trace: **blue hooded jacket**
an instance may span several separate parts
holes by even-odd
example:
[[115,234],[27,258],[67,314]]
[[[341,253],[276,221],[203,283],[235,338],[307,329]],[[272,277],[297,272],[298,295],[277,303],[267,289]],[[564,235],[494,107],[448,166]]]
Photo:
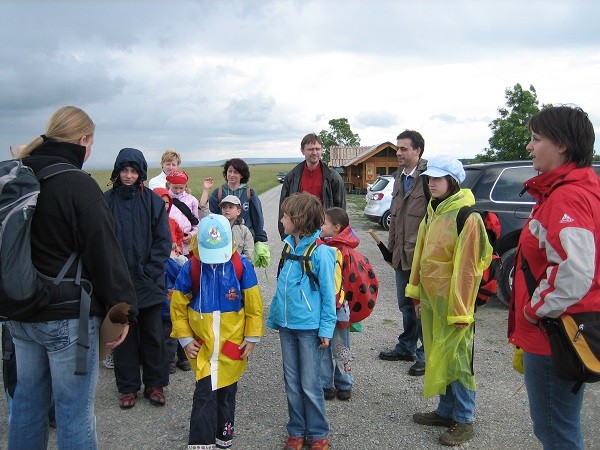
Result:
[[[311,330],[318,329],[318,337],[332,338],[336,322],[335,289],[334,285],[336,257],[334,248],[322,244],[317,246],[311,256],[312,270],[319,281],[318,290],[312,290],[308,275],[303,272],[300,260],[286,259],[278,278],[276,293],[271,303],[267,326],[274,329],[285,328],[297,330]],[[320,229],[311,236],[303,236],[296,247],[292,236],[287,236],[284,241],[290,245],[292,254],[303,255],[309,245],[319,237]]]

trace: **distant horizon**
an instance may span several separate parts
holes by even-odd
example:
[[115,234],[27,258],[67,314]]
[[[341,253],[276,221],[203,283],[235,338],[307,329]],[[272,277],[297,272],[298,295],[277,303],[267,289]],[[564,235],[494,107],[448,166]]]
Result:
[[[301,158],[243,158],[245,162],[249,165],[272,164],[283,164],[298,163],[304,160]],[[209,161],[200,160],[194,161],[186,161],[181,167],[196,167],[201,166],[208,167],[221,166],[229,159],[221,159],[223,160]],[[107,166],[91,163],[93,164],[85,164],[83,168],[94,170],[108,170],[112,169],[114,165]],[[161,167],[159,163],[152,163],[148,162],[148,169],[156,169]]]

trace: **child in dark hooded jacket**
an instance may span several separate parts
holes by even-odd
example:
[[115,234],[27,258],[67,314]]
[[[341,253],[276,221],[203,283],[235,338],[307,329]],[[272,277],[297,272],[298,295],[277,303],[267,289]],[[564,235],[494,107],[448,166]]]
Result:
[[124,148],[118,154],[111,177],[113,188],[107,191],[104,195],[115,222],[115,233],[123,252],[136,293],[139,310],[138,323],[132,325],[130,332],[124,342],[113,352],[116,383],[120,394],[119,407],[130,408],[134,406],[141,386],[140,363],[143,367],[144,396],[154,405],[160,406],[166,404],[163,389],[168,383],[168,360],[166,353],[160,308],[165,298],[165,264],[170,254],[172,243],[164,201],[142,183],[147,179],[147,163],[141,151],[131,148]]

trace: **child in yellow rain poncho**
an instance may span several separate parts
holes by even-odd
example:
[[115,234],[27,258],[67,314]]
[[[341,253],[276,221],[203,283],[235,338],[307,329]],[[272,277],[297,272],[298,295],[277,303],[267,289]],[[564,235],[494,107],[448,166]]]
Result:
[[195,374],[196,382],[190,421],[189,448],[229,448],[232,444],[237,383],[247,366],[247,358],[264,332],[262,301],[255,273],[250,260],[239,255],[234,248],[230,223],[224,216],[211,214],[201,220],[197,235],[197,246],[191,245],[194,256],[182,267],[175,283],[171,303],[172,337],[177,338],[185,350]]
[[460,189],[459,183],[464,181],[465,173],[461,163],[455,158],[448,156],[439,156],[429,159],[427,170],[420,176],[427,176],[431,198],[426,216],[420,224],[409,283],[406,289],[406,296],[414,299],[417,313],[421,318],[426,364],[423,392],[425,396],[439,395],[439,404],[434,412],[413,414],[413,418],[418,424],[449,427],[440,437],[441,443],[447,445],[459,445],[473,438],[473,414],[475,407],[475,378],[472,368],[474,329],[474,309],[477,292],[483,271],[490,264],[492,252],[480,214],[475,213],[469,214],[458,237],[456,220],[460,208],[476,204],[470,189]]

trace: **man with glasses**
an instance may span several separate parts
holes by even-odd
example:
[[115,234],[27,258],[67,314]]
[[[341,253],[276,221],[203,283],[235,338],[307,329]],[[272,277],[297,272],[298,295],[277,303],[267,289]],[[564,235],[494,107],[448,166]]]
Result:
[[[330,168],[321,161],[322,153],[322,142],[316,134],[310,133],[301,140],[301,151],[306,159],[286,174],[282,187],[279,205],[279,221],[282,216],[281,205],[286,198],[295,193],[306,192],[314,195],[321,200],[324,210],[335,206],[346,210],[346,200],[343,180],[338,172]],[[286,237],[281,222],[278,222],[280,236],[282,240]]]

